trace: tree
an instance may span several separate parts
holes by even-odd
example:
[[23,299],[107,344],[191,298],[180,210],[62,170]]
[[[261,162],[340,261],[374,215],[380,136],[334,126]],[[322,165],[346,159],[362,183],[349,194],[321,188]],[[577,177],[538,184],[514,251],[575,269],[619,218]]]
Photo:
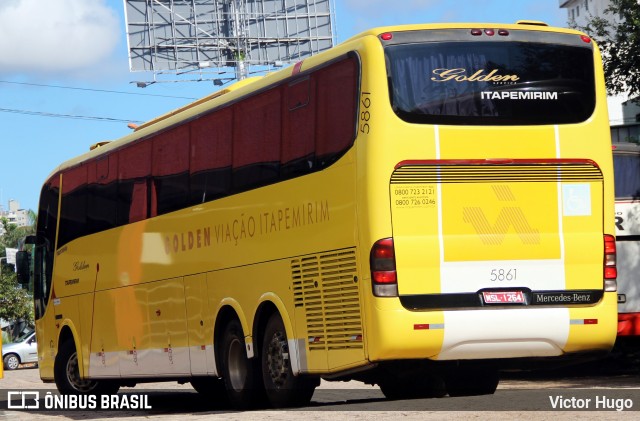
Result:
[[640,103],[640,6],[637,0],[610,0],[610,5],[605,11],[605,17],[591,17],[585,27],[578,26],[579,29],[588,34],[599,44],[603,54],[603,61],[607,90],[611,94],[627,94],[635,103]]
[[[7,218],[1,218],[0,223],[4,226],[5,234],[0,237],[0,256],[2,256],[0,267],[0,318],[9,321],[17,321],[22,319],[29,324],[33,324],[34,317],[33,312],[33,300],[29,292],[19,287],[13,266],[5,264],[6,248],[17,248],[21,240],[26,236],[35,232],[35,225],[27,227],[19,227],[8,222]],[[33,223],[35,219],[30,215]]]

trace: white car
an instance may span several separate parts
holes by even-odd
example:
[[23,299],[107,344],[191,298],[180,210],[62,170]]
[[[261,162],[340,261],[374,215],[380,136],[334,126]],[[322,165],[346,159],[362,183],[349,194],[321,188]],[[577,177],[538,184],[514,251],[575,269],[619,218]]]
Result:
[[38,359],[36,337],[34,331],[29,331],[17,339],[16,342],[2,345],[2,356],[5,370],[14,370],[18,368],[20,364],[31,363],[37,363]]

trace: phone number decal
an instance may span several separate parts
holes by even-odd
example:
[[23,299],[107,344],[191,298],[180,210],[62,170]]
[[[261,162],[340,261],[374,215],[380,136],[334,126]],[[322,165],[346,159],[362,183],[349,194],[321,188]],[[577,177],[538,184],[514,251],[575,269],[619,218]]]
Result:
[[435,185],[395,185],[392,187],[393,199],[393,204],[397,207],[406,208],[429,207],[436,206],[436,189]]

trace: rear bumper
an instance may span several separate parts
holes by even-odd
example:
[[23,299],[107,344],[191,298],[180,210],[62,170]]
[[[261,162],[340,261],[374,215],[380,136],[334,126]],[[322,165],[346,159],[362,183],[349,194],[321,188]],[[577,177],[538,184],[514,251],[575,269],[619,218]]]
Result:
[[459,360],[518,358],[557,357],[575,353],[608,352],[615,342],[617,321],[617,294],[605,293],[603,299],[595,305],[563,307],[559,306],[507,308],[491,308],[437,311],[410,311],[404,308],[398,299],[375,299],[375,309],[369,316],[371,330],[366,335],[369,358],[372,362],[405,359]]

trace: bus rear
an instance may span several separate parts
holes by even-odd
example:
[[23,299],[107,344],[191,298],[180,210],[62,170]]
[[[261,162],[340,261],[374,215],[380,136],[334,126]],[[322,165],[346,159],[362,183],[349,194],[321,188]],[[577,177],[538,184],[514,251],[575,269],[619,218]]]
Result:
[[361,109],[370,104],[366,138],[368,227],[373,297],[368,316],[376,329],[368,336],[371,359],[384,361],[399,357],[451,361],[558,356],[608,351],[615,340],[616,310],[616,284],[612,160],[602,71],[597,47],[588,37],[574,31],[522,24],[506,26],[479,26],[417,27],[406,30],[388,28],[376,34],[383,49],[386,79],[382,83],[372,71],[363,76]]

